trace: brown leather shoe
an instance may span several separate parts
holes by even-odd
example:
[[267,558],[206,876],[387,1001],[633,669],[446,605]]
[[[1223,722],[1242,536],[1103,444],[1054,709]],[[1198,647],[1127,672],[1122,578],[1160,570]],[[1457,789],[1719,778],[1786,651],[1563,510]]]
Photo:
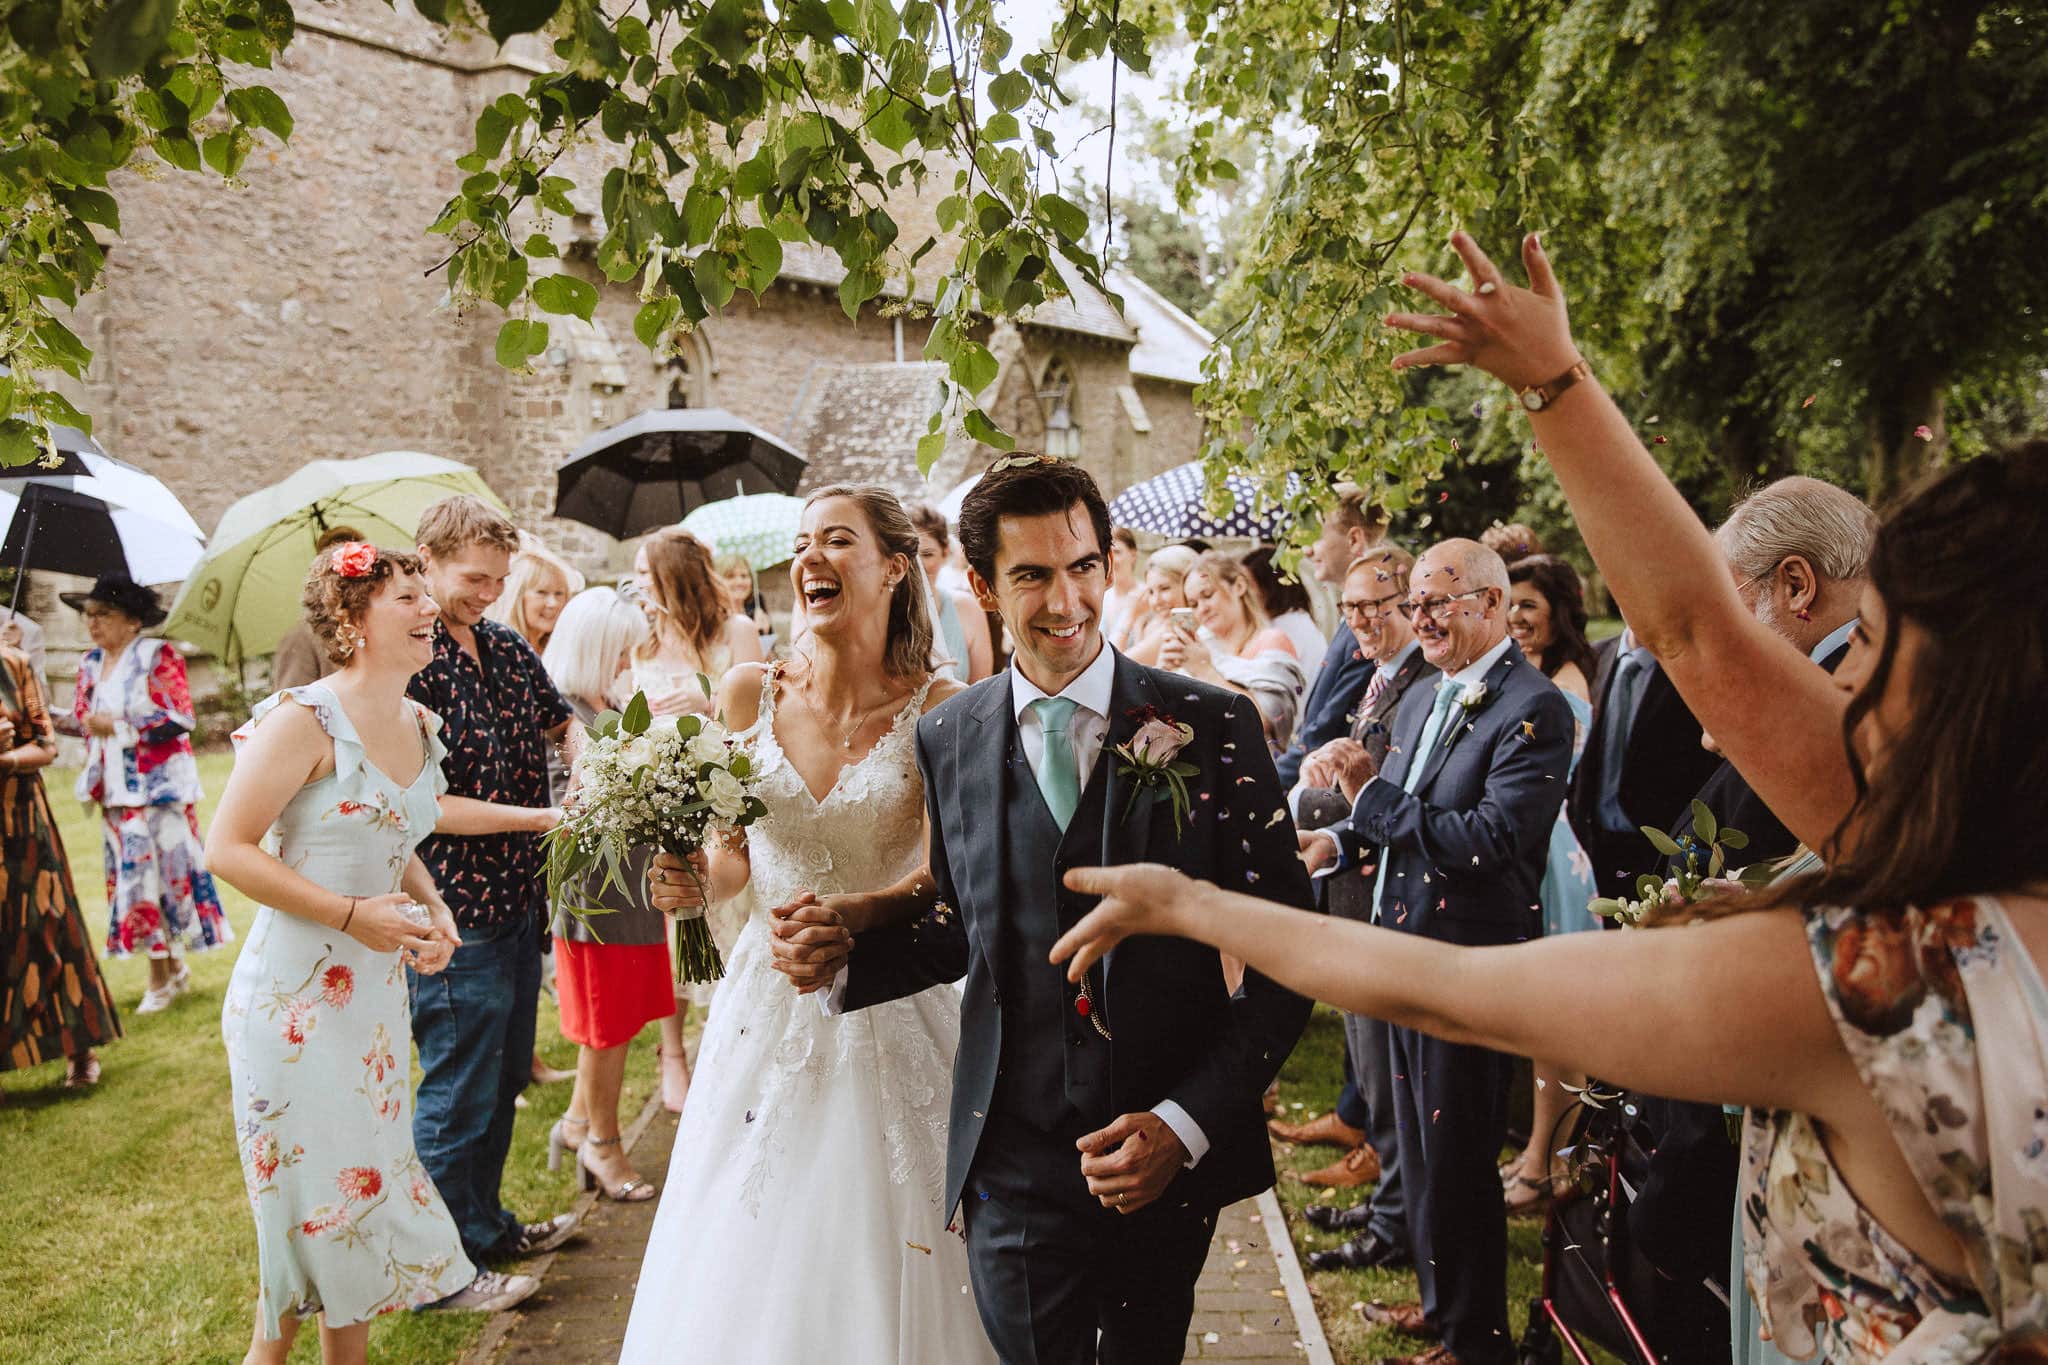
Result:
[[1448,1348],[1440,1344],[1416,1355],[1379,1358],[1377,1365],[1459,1365],[1459,1358]]
[[1329,1166],[1303,1174],[1299,1178],[1303,1183],[1328,1188],[1354,1188],[1375,1183],[1380,1177],[1380,1164],[1375,1150],[1369,1145],[1361,1143]]
[[1302,1124],[1287,1123],[1276,1119],[1268,1122],[1269,1133],[1279,1140],[1294,1144],[1321,1144],[1339,1146],[1349,1150],[1366,1142],[1366,1133],[1343,1122],[1333,1110]]
[[1359,1312],[1366,1321],[1376,1326],[1387,1327],[1408,1336],[1429,1340],[1434,1340],[1440,1336],[1440,1330],[1426,1318],[1421,1304],[1417,1300],[1390,1304],[1376,1299],[1361,1306]]

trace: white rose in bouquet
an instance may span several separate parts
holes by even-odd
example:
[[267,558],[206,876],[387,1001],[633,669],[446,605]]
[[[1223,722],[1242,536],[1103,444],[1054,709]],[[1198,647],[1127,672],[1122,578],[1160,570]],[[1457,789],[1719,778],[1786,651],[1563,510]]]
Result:
[[709,802],[713,813],[722,820],[735,820],[746,811],[747,796],[745,786],[725,767],[713,767],[704,785],[704,796]]
[[712,764],[722,769],[728,761],[724,727],[707,726],[705,730],[687,742],[687,753],[689,761],[694,765]]

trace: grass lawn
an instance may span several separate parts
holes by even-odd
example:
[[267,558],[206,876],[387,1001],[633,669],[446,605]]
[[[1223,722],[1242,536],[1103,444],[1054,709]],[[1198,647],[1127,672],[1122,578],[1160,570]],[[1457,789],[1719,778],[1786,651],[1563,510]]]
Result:
[[[209,1362],[240,1360],[252,1332],[257,1252],[232,1130],[229,1077],[219,1026],[223,992],[255,908],[225,884],[220,888],[238,942],[190,959],[195,988],[166,1013],[133,1016],[148,970],[140,957],[103,963],[128,1036],[103,1050],[104,1078],[93,1092],[65,1091],[62,1062],[25,1072],[0,1072],[0,1164],[7,1192],[0,1225],[0,1361]],[[551,1175],[545,1169],[546,1132],[569,1100],[567,1083],[527,1091],[531,1106],[520,1113],[505,1182],[508,1203],[526,1218],[564,1211],[576,1196],[573,1168]],[[415,1365],[456,1360],[484,1328],[482,1314],[400,1314],[381,1318],[372,1328],[372,1358]],[[96,816],[84,814],[70,794],[74,773],[53,769],[46,775],[90,929],[99,939],[107,922]],[[622,1114],[636,1114],[654,1085],[656,1031],[649,1029],[632,1051]],[[573,1067],[576,1048],[560,1038],[554,1004],[543,996],[539,1025],[541,1051],[552,1066]],[[201,754],[203,829],[229,774],[228,754]],[[318,1361],[317,1332],[303,1330],[293,1361]]]
[[[1338,1154],[1331,1147],[1293,1147],[1276,1143],[1274,1149],[1280,1177],[1276,1188],[1335,1359],[1349,1365],[1387,1355],[1405,1355],[1420,1351],[1432,1344],[1366,1323],[1353,1306],[1376,1298],[1391,1303],[1416,1299],[1418,1291],[1414,1275],[1406,1271],[1358,1270],[1315,1271],[1307,1269],[1307,1253],[1340,1245],[1347,1235],[1319,1232],[1302,1218],[1302,1210],[1334,1193],[1333,1203],[1359,1203],[1360,1191],[1324,1192],[1290,1176],[1329,1164]],[[1340,1014],[1319,1004],[1295,1052],[1279,1074],[1282,1116],[1300,1122],[1334,1107],[1341,1089],[1344,1041]],[[1518,1341],[1529,1303],[1538,1291],[1541,1266],[1541,1220],[1523,1217],[1509,1222],[1508,1296],[1511,1328]]]

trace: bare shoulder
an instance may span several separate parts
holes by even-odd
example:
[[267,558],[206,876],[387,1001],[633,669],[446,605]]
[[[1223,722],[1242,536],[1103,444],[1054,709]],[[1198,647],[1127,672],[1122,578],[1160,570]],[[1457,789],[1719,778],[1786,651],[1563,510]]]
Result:
[[951,678],[943,677],[935,677],[925,698],[925,702],[921,716],[929,714],[940,705],[967,691],[967,686]]
[[745,730],[758,720],[764,679],[771,673],[773,665],[760,662],[747,662],[734,665],[722,677],[715,700],[716,707],[728,727],[735,730]]
[[314,708],[287,694],[264,716],[257,721],[237,755],[237,768],[250,767],[266,771],[291,771],[299,774],[301,783],[325,774],[333,768],[333,742]]

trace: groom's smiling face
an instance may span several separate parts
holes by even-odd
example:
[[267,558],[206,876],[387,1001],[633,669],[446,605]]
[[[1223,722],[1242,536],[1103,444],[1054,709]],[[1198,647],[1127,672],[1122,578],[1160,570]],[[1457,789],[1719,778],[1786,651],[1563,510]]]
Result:
[[1040,689],[1055,695],[1093,662],[1101,647],[1100,610],[1107,587],[1107,561],[1086,508],[1079,501],[1065,511],[1035,516],[1008,515],[998,518],[994,583],[973,572],[970,579],[982,606],[1000,614],[1014,643],[1018,668]]

